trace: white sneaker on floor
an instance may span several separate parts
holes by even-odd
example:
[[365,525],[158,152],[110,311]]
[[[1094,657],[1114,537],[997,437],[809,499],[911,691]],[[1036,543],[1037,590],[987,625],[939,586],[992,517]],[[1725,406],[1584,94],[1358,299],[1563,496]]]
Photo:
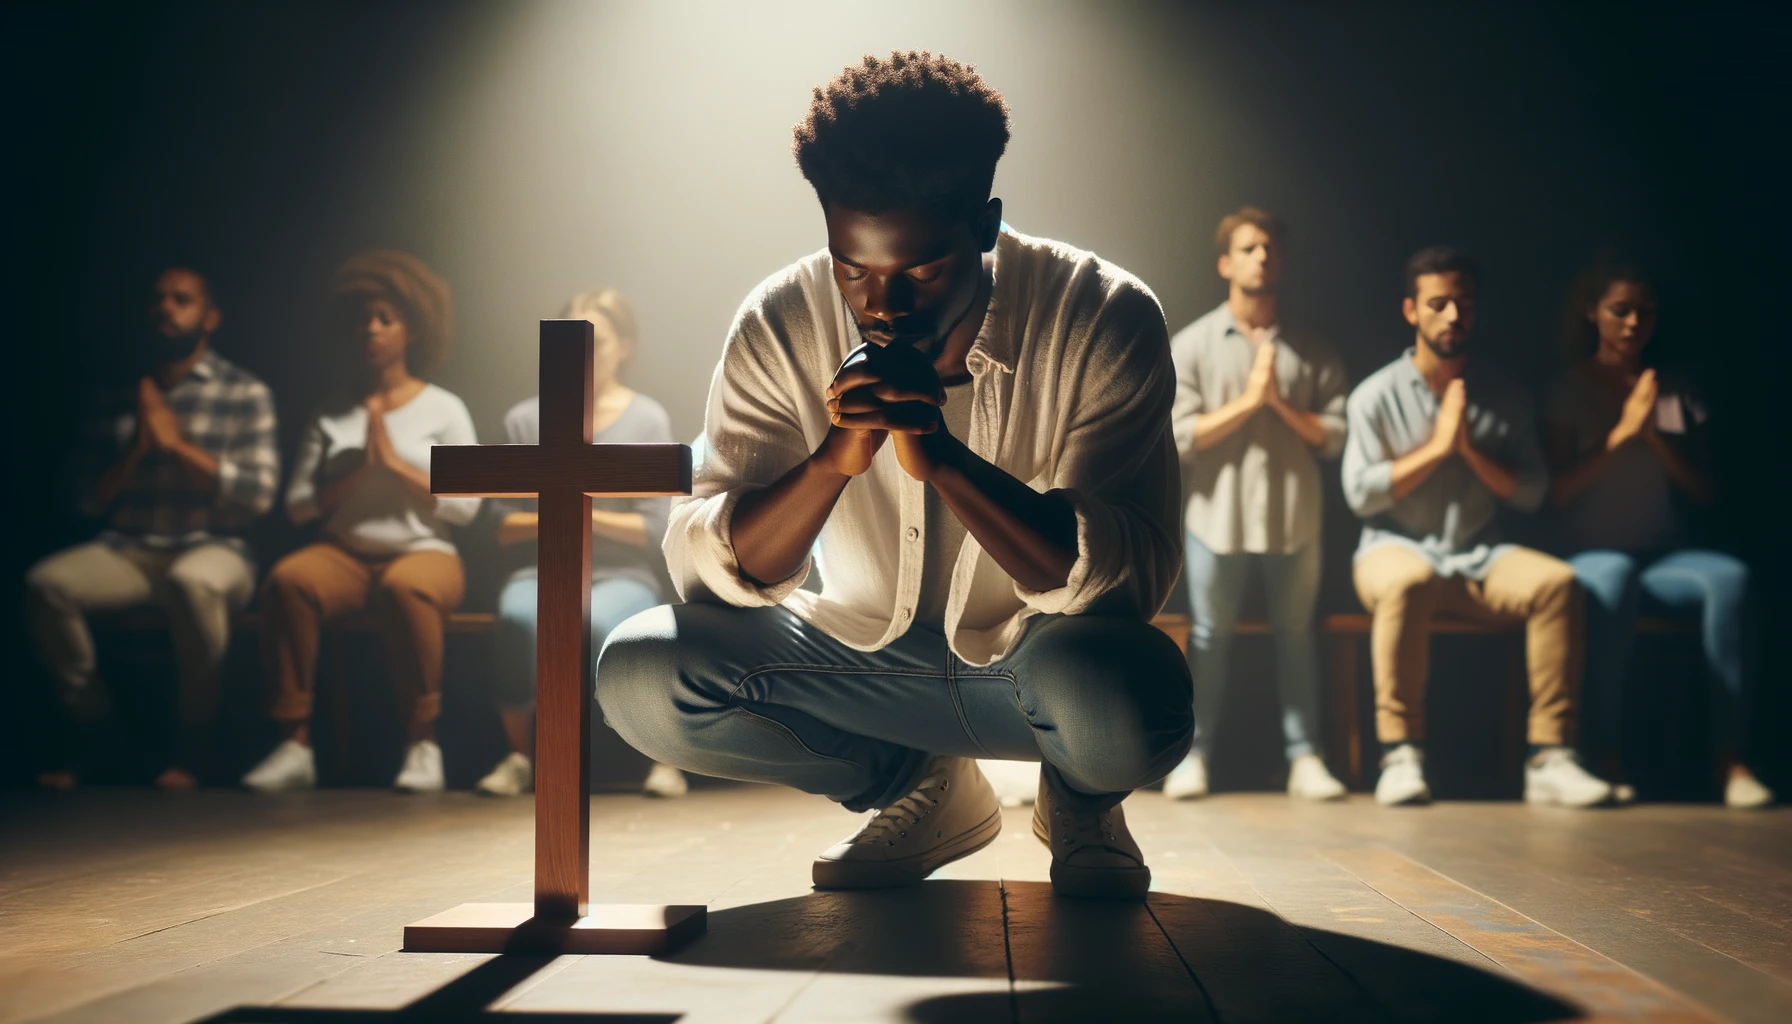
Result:
[[1144,900],[1152,877],[1140,849],[1127,828],[1121,804],[1104,811],[1088,811],[1057,793],[1042,774],[1032,825],[1034,834],[1052,853],[1050,876],[1055,894],[1070,897],[1113,900]]
[[943,865],[978,851],[998,837],[1001,826],[1000,808],[992,787],[971,758],[937,755],[928,762],[921,783],[907,795],[874,814],[861,830],[824,852],[813,864],[813,883],[818,889],[853,889],[887,887],[917,883]]
[[1002,807],[1009,808],[1028,806],[1034,802],[1039,783],[1040,765],[1036,762],[997,760],[978,760],[977,765],[992,786]]
[[315,754],[311,748],[294,740],[288,739],[279,744],[267,757],[241,779],[241,784],[248,789],[259,792],[273,792],[313,788],[316,784]]
[[532,790],[534,785],[533,765],[530,758],[519,752],[512,752],[476,784],[475,791],[488,796],[514,797]]
[[1725,806],[1734,809],[1758,809],[1770,806],[1775,802],[1775,793],[1759,781],[1755,776],[1745,770],[1731,775],[1726,784],[1725,791]]
[[1579,763],[1574,750],[1564,746],[1551,746],[1541,750],[1526,761],[1524,798],[1527,803],[1582,808],[1608,803],[1613,799],[1613,787],[1585,770]]
[[1423,774],[1423,752],[1413,744],[1401,744],[1382,757],[1380,774],[1375,791],[1376,801],[1385,806],[1402,806],[1428,804],[1432,795]]
[[1201,755],[1190,753],[1171,772],[1164,780],[1163,792],[1166,797],[1173,800],[1187,800],[1205,797],[1208,793],[1208,783],[1204,760]]
[[1633,805],[1637,802],[1637,792],[1634,786],[1628,783],[1612,783],[1612,800],[1615,806],[1625,807]]
[[660,798],[676,798],[685,796],[689,789],[688,781],[683,773],[677,768],[656,762],[652,766],[643,784],[642,792],[645,796]]
[[397,791],[409,793],[438,792],[445,788],[442,753],[438,745],[434,741],[422,740],[411,744],[407,750],[403,766],[392,784]]
[[1344,785],[1331,774],[1320,757],[1314,754],[1307,754],[1295,758],[1290,767],[1287,789],[1290,796],[1300,799],[1316,801],[1342,800],[1347,794]]

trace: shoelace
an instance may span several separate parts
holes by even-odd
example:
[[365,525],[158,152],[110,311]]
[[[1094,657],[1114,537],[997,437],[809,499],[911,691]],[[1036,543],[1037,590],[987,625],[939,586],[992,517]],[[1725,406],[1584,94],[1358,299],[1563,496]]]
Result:
[[1060,832],[1060,843],[1067,851],[1086,846],[1105,846],[1118,842],[1109,812],[1090,815],[1067,812],[1063,806],[1053,801],[1051,805],[1051,814],[1058,824]]
[[882,843],[892,847],[897,840],[907,838],[907,829],[915,826],[940,803],[930,795],[933,790],[944,791],[949,787],[949,779],[940,778],[936,783],[930,779],[906,796],[881,811],[871,820],[854,840],[855,845]]

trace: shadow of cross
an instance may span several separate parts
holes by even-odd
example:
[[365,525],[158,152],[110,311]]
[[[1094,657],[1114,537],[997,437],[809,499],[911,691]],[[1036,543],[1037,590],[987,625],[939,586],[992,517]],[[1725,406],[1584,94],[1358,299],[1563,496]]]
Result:
[[704,907],[591,906],[588,893],[589,821],[589,711],[593,682],[590,618],[591,497],[688,495],[691,485],[691,449],[683,444],[593,444],[593,326],[588,320],[541,320],[539,382],[539,445],[439,445],[432,448],[429,483],[435,495],[538,498],[536,815],[534,903],[528,904],[468,904],[405,928],[405,949],[430,952],[548,951],[626,953],[663,952],[703,930]]

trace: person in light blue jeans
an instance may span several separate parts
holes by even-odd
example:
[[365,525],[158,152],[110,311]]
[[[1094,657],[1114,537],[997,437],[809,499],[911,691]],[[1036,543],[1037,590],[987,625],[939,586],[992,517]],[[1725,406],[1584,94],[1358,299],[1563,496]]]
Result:
[[[593,499],[592,508],[590,623],[593,657],[612,630],[626,619],[661,602],[662,557],[659,550],[666,531],[670,500],[662,497]],[[494,691],[511,752],[476,785],[478,793],[514,797],[533,785],[538,568],[532,564],[517,569],[500,592],[494,645],[496,657]],[[669,443],[673,440],[668,414],[658,402],[623,385],[617,372],[634,351],[637,328],[632,306],[613,288],[582,293],[570,301],[563,317],[589,320],[593,325],[594,443]],[[502,501],[496,540],[504,547],[534,542],[538,523],[534,501]],[[513,444],[539,444],[539,399],[531,396],[511,409],[505,419],[507,441]],[[679,796],[687,790],[686,780],[678,770],[656,763],[644,783],[644,792],[652,796]]]
[[1312,623],[1319,582],[1322,497],[1318,459],[1337,457],[1345,442],[1348,381],[1336,351],[1319,336],[1282,325],[1277,304],[1283,227],[1268,211],[1246,206],[1222,219],[1216,231],[1217,271],[1228,284],[1228,300],[1175,335],[1171,344],[1178,380],[1171,424],[1181,461],[1185,498],[1185,574],[1192,614],[1189,654],[1195,689],[1193,749],[1164,782],[1164,793],[1173,799],[1197,798],[1208,792],[1206,765],[1217,731],[1226,689],[1230,647],[1250,566],[1261,565],[1267,587],[1289,771],[1288,792],[1297,798],[1322,800],[1343,798],[1346,790],[1328,771],[1318,750],[1318,678]]
[[[1623,695],[1639,612],[1645,603],[1699,617],[1706,665],[1712,679],[1713,729],[1727,773],[1725,799],[1729,807],[1748,808],[1770,805],[1774,796],[1744,765],[1747,714],[1753,679],[1748,566],[1729,554],[1684,546],[1681,502],[1710,503],[1714,487],[1701,466],[1706,411],[1690,387],[1641,363],[1656,320],[1656,295],[1647,275],[1630,268],[1603,267],[1584,276],[1571,300],[1575,338],[1583,357],[1556,385],[1547,419],[1552,469],[1552,534],[1586,592],[1587,665],[1584,680],[1584,730],[1590,751],[1615,766],[1620,762]],[[1621,800],[1635,795],[1623,786]]]

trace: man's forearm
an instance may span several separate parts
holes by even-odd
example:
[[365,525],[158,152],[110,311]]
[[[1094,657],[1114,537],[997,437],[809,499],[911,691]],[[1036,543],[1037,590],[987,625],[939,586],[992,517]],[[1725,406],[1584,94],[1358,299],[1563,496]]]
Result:
[[1278,399],[1269,405],[1286,424],[1310,447],[1320,447],[1326,442],[1327,436],[1326,426],[1319,416],[1306,410],[1298,408]]
[[646,548],[649,542],[645,517],[639,512],[617,512],[594,508],[592,515],[592,534],[640,548]]
[[1451,453],[1450,447],[1433,442],[1429,442],[1393,461],[1390,478],[1391,489],[1395,499],[1403,499],[1421,484]]
[[1483,454],[1469,444],[1463,444],[1462,455],[1474,475],[1502,501],[1509,501],[1520,485],[1517,477],[1503,465]]
[[827,467],[812,457],[798,464],[767,488],[746,493],[735,506],[730,528],[736,558],[742,574],[749,580],[762,586],[790,578],[802,565],[850,477]]
[[1206,450],[1236,431],[1260,408],[1260,404],[1247,395],[1241,395],[1211,412],[1197,415],[1193,428],[1193,446],[1196,451]]
[[185,440],[167,449],[189,476],[202,486],[209,487],[216,484],[219,473],[219,460],[215,455]]
[[954,448],[930,482],[967,531],[1009,576],[1029,590],[1044,592],[1064,586],[1078,556],[1076,516],[1072,505],[1060,496],[1041,493],[982,459],[954,439],[945,440]]

